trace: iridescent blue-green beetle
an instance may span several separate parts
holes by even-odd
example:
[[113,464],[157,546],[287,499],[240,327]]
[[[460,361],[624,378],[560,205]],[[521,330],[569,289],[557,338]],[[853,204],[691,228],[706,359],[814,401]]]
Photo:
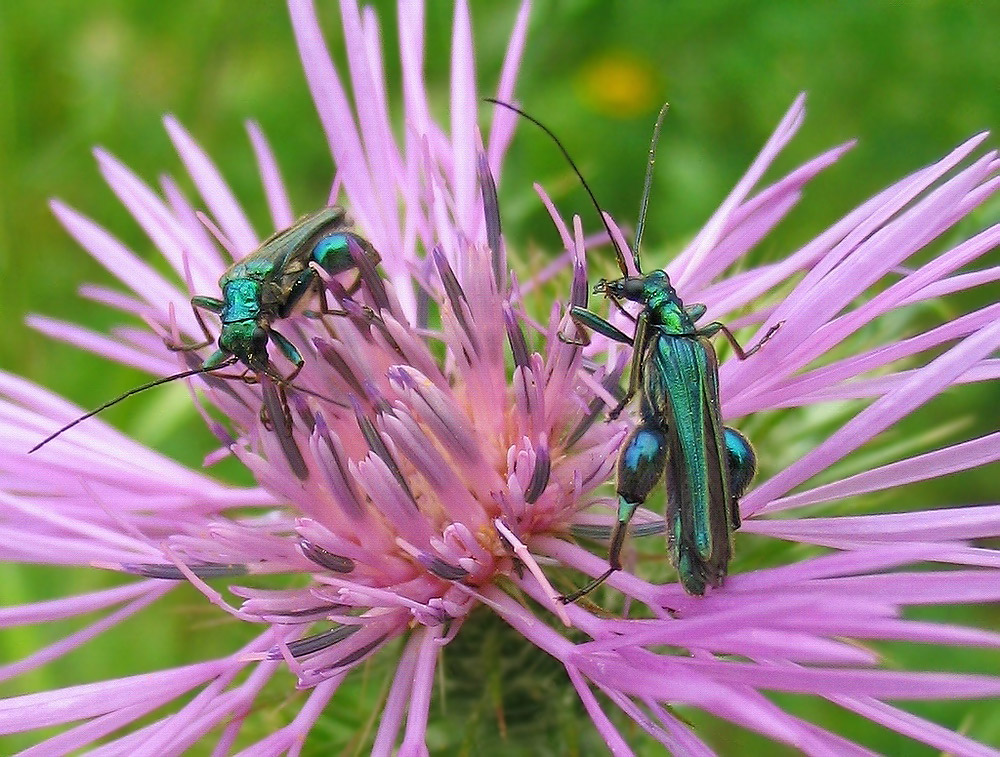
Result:
[[628,392],[609,415],[613,420],[637,393],[640,398],[640,420],[622,445],[617,470],[618,513],[611,539],[608,570],[579,590],[563,597],[569,603],[595,589],[621,567],[620,556],[629,521],[666,473],[667,505],[666,522],[669,556],[687,593],[702,596],[707,585],[720,586],[725,578],[732,553],[732,533],[741,525],[738,501],[756,474],[756,456],[750,442],[739,431],[723,425],[719,400],[718,359],[709,338],[721,332],[730,342],[738,359],[744,360],[757,351],[781,325],[774,325],[752,349],[744,350],[723,323],[713,322],[700,327],[695,323],[707,310],[701,303],[685,307],[661,269],[642,275],[637,255],[634,260],[640,275],[596,283],[594,291],[616,301],[627,300],[641,304],[633,338],[588,309],[573,306],[569,315],[584,336],[578,341],[562,339],[577,344],[590,343],[585,328],[633,347]]
[[[334,205],[305,216],[289,228],[276,232],[253,252],[231,266],[219,280],[222,298],[195,296],[191,301],[196,318],[206,338],[204,342],[171,348],[184,351],[199,350],[215,341],[198,310],[204,310],[220,315],[221,327],[217,349],[197,368],[160,378],[130,390],[72,421],[38,443],[30,452],[35,451],[82,421],[132,395],[177,379],[221,369],[239,362],[256,375],[267,375],[281,387],[289,385],[304,364],[304,359],[292,343],[271,326],[274,322],[292,315],[307,295],[318,290],[320,295],[320,314],[346,315],[345,311],[330,309],[317,267],[333,276],[359,266],[359,260],[373,268],[380,262],[380,255],[368,241],[350,231],[346,211]],[[296,366],[289,376],[281,376],[271,362],[267,348],[272,341],[286,358]],[[360,276],[347,292],[351,293],[361,284]]]
[[[665,517],[669,557],[687,594],[702,595],[708,585],[719,587],[725,578],[732,553],[732,532],[740,526],[738,501],[756,474],[756,456],[750,442],[739,432],[723,424],[720,409],[717,354],[709,338],[722,332],[741,361],[755,353],[782,324],[773,325],[753,348],[744,350],[724,323],[695,324],[707,312],[704,304],[684,305],[662,269],[643,274],[639,254],[657,141],[667,105],[659,113],[653,136],[632,257],[636,275],[629,275],[624,253],[615,242],[616,257],[622,278],[598,281],[593,290],[617,304],[626,299],[642,306],[635,318],[621,309],[635,324],[634,336],[629,336],[608,321],[583,307],[572,306],[569,314],[581,337],[574,339],[558,334],[562,342],[587,345],[590,330],[633,348],[627,393],[609,415],[614,420],[636,394],[640,399],[640,420],[623,443],[617,465],[618,516],[610,535],[609,570],[580,589],[561,598],[566,604],[586,595],[621,568],[621,553],[630,520],[658,482],[666,476],[667,510]],[[513,106],[492,100],[523,115],[553,138],[581,181],[603,220],[612,242],[615,238],[592,192],[562,144],[546,126]]]
[[351,252],[352,243],[362,251],[373,267],[380,262],[380,255],[365,239],[347,230],[347,216],[342,208],[333,206],[304,217],[291,227],[276,233],[262,243],[258,249],[230,267],[219,280],[222,299],[196,295],[191,301],[206,337],[206,342],[182,348],[186,350],[203,348],[213,341],[198,312],[202,309],[219,315],[222,322],[217,351],[204,360],[202,368],[212,370],[239,361],[255,373],[271,374],[267,345],[272,340],[281,353],[297,366],[292,375],[283,379],[286,383],[293,378],[304,363],[302,356],[290,341],[272,328],[272,324],[291,315],[306,295],[320,289],[321,314],[346,314],[329,308],[314,264],[333,276],[358,266]]

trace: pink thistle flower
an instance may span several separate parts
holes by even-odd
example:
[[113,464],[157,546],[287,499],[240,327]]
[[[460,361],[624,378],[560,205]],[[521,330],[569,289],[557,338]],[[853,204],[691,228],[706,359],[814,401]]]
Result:
[[[310,2],[290,0],[296,38],[338,172],[330,198],[343,200],[361,235],[381,253],[383,278],[361,264],[362,294],[341,300],[349,315],[320,321],[295,317],[275,324],[307,357],[291,391],[288,425],[273,387],[201,375],[189,383],[227,422],[204,416],[221,444],[208,463],[231,453],[251,469],[258,486],[235,488],[184,468],[92,418],[30,457],[28,448],[81,410],[11,375],[0,375],[3,485],[0,554],[6,560],[57,565],[92,565],[140,577],[113,589],[0,610],[0,624],[17,627],[102,612],[101,619],[1,670],[8,679],[58,659],[188,581],[218,608],[262,632],[227,656],[178,668],[0,700],[0,734],[67,725],[32,751],[63,754],[101,741],[98,753],[176,754],[212,736],[217,754],[230,752],[265,684],[289,668],[308,694],[291,722],[246,748],[249,754],[297,753],[345,679],[368,659],[402,647],[373,741],[372,753],[426,754],[429,710],[439,652],[482,605],[560,663],[611,752],[632,753],[618,723],[626,718],[677,754],[711,754],[708,744],[670,708],[687,705],[812,754],[869,753],[862,746],[782,709],[765,695],[785,691],[821,698],[935,748],[957,754],[991,754],[984,745],[888,703],[897,700],[991,697],[1000,693],[1000,677],[962,673],[893,670],[865,640],[997,647],[1000,634],[905,617],[911,605],[994,603],[1000,594],[997,552],[972,541],[1000,535],[1000,505],[828,517],[796,517],[796,510],[987,464],[1000,458],[1000,433],[917,455],[812,488],[802,486],[952,385],[997,378],[998,305],[863,351],[837,349],[870,323],[905,306],[996,280],[997,268],[957,273],[998,244],[996,225],[911,268],[907,261],[989,198],[998,186],[996,152],[974,156],[985,134],[885,190],[782,261],[724,276],[797,202],[804,186],[848,149],[839,146],[758,192],[753,189],[803,121],[803,101],[798,99],[753,165],[695,239],[666,268],[685,301],[706,303],[710,319],[750,309],[734,326],[784,324],[758,360],[724,363],[720,376],[725,417],[845,399],[869,399],[868,407],[742,498],[743,531],[833,550],[774,567],[735,571],[722,588],[699,599],[626,570],[609,579],[633,610],[610,616],[581,605],[561,606],[550,583],[564,566],[573,580],[603,572],[605,560],[572,542],[567,533],[599,533],[611,523],[603,491],[628,422],[599,423],[629,356],[600,338],[584,351],[557,340],[564,313],[557,303],[541,324],[531,318],[523,287],[508,271],[494,187],[516,121],[508,111],[496,110],[487,139],[481,141],[468,9],[457,3],[452,53],[451,121],[446,130],[432,120],[423,85],[423,7],[399,3],[405,133],[400,145],[390,129],[377,18],[348,0],[341,4],[354,106],[330,60]],[[187,364],[164,344],[202,335],[188,304],[191,294],[214,293],[227,262],[253,251],[261,240],[217,169],[177,121],[165,123],[201,199],[191,200],[168,178],[157,192],[103,150],[96,154],[102,174],[176,272],[173,282],[157,273],[97,224],[57,201],[53,212],[83,247],[119,277],[132,294],[87,287],[84,295],[142,318],[153,331],[122,330],[115,339],[37,316],[32,323],[43,332],[165,377]],[[276,162],[260,128],[248,126],[275,229],[295,221]],[[544,194],[575,268],[571,303],[585,300],[587,243],[578,218],[569,229]],[[527,24],[526,4],[517,18],[496,96],[511,100]],[[229,587],[236,604],[206,581],[236,575],[247,584]],[[272,573],[298,577],[296,587],[262,585]],[[655,531],[658,516],[641,510],[636,523]],[[756,299],[779,287],[789,293],[767,306]],[[930,349],[941,353],[925,363],[911,360]]]

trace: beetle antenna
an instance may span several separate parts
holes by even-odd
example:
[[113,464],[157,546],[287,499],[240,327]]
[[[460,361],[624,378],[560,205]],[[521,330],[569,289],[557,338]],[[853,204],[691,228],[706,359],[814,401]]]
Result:
[[293,381],[282,376],[274,369],[272,364],[262,372],[278,385],[288,387],[302,393],[316,398],[340,407],[347,408],[350,406],[333,398],[295,383]]
[[221,364],[210,368],[201,367],[181,372],[154,380],[140,386],[131,389],[70,422],[45,438],[28,451],[30,455],[76,425],[131,396],[172,381],[209,372],[232,365],[236,358],[232,359]]
[[648,157],[648,161],[636,230],[633,251],[633,260],[636,270],[641,273],[640,258],[640,246],[643,233],[651,188],[656,152],[661,131],[662,124],[669,109],[669,103],[664,103],[660,110],[655,124]]
[[514,105],[492,97],[486,97],[485,101],[501,106],[516,113],[540,128],[554,141],[579,179],[595,207],[608,234],[615,251],[618,265],[623,275],[628,276],[625,256],[612,231],[603,211],[590,187],[565,147],[554,133],[540,121]]

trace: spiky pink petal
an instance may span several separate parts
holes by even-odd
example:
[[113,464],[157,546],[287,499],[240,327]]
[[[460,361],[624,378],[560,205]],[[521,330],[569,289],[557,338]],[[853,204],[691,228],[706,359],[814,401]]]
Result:
[[[684,299],[735,327],[783,324],[757,359],[724,362],[720,372],[723,413],[727,417],[849,398],[873,400],[840,428],[743,498],[744,531],[828,547],[832,553],[732,574],[723,587],[697,599],[623,569],[607,582],[645,613],[615,615],[558,603],[551,579],[559,566],[597,576],[607,560],[568,540],[567,532],[598,535],[615,521],[615,502],[604,490],[629,422],[603,423],[632,351],[599,337],[584,349],[558,339],[574,332],[564,306],[588,304],[588,250],[607,241],[564,219],[541,187],[538,191],[566,248],[550,268],[521,282],[508,269],[495,186],[516,119],[507,109],[494,110],[488,144],[481,144],[470,14],[464,1],[454,10],[448,130],[432,120],[424,79],[424,5],[398,4],[404,116],[400,143],[393,136],[378,18],[353,0],[341,3],[349,78],[339,79],[309,0],[289,0],[294,32],[335,164],[331,196],[346,205],[357,230],[380,251],[382,275],[362,259],[356,273],[319,278],[346,315],[322,322],[290,316],[272,324],[307,356],[283,407],[275,387],[204,375],[188,383],[220,447],[208,459],[233,455],[256,476],[256,487],[231,488],[167,460],[94,419],[31,456],[25,450],[81,410],[14,377],[0,374],[0,434],[13,445],[0,451],[0,558],[47,564],[93,565],[143,579],[93,595],[0,611],[0,624],[35,623],[105,609],[93,624],[0,671],[13,676],[77,647],[185,579],[222,612],[266,630],[229,658],[170,671],[7,700],[0,705],[0,732],[81,722],[37,746],[35,753],[84,749],[107,737],[94,754],[180,753],[220,730],[214,753],[230,753],[265,683],[286,668],[311,692],[289,724],[246,748],[248,753],[299,753],[310,730],[355,668],[401,639],[403,650],[375,736],[374,754],[424,754],[437,655],[481,604],[562,664],[602,738],[615,754],[632,751],[601,705],[618,708],[655,741],[680,754],[712,751],[668,708],[690,706],[810,754],[870,754],[864,747],[785,712],[764,693],[779,691],[822,697],[926,744],[964,754],[988,753],[977,743],[889,706],[882,699],[995,696],[1000,686],[992,676],[893,669],[859,639],[996,648],[1000,638],[990,631],[909,619],[903,611],[913,605],[995,603],[1000,586],[997,551],[975,541],[1000,534],[998,506],[844,515],[836,501],[994,462],[995,434],[799,491],[808,482],[944,390],[1000,376],[995,304],[927,330],[856,349],[871,324],[898,309],[997,279],[998,269],[964,270],[996,246],[1000,227],[987,228],[916,266],[912,257],[997,193],[996,153],[977,154],[985,134],[882,191],[784,259],[726,276],[799,202],[810,179],[834,165],[851,143],[832,148],[761,190],[754,187],[804,121],[804,100],[798,97],[755,162],[697,236],[667,267]],[[181,355],[162,344],[202,338],[188,298],[215,292],[227,262],[253,250],[259,238],[218,168],[175,119],[165,125],[201,198],[193,203],[168,176],[154,189],[104,150],[96,153],[100,173],[174,271],[168,280],[93,221],[55,201],[52,210],[85,249],[120,278],[130,292],[87,287],[84,296],[142,319],[151,329],[119,328],[109,337],[40,318],[33,323],[46,333],[163,376],[204,360],[208,351]],[[295,218],[274,154],[258,125],[247,126],[275,227]],[[527,29],[527,1],[518,12],[496,95],[511,101]],[[525,295],[571,265],[566,301],[538,310]],[[759,516],[821,504],[824,516],[766,520]],[[296,576],[296,589],[268,588],[266,579],[277,572]],[[641,508],[633,524],[654,531],[660,516]],[[624,250],[625,234],[607,215],[609,235]],[[629,318],[615,311],[609,320],[629,332]],[[345,289],[357,274],[364,285],[351,297]],[[163,705],[157,720],[135,723]],[[781,287],[788,296],[759,302]],[[220,592],[215,579],[238,583]]]

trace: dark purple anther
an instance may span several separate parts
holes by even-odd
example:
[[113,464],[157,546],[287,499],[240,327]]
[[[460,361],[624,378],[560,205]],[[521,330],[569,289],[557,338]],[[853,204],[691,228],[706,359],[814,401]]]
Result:
[[354,561],[347,557],[337,555],[316,544],[313,543],[304,538],[300,538],[299,542],[299,546],[303,554],[309,559],[321,566],[338,573],[349,573],[353,571],[355,567]]

